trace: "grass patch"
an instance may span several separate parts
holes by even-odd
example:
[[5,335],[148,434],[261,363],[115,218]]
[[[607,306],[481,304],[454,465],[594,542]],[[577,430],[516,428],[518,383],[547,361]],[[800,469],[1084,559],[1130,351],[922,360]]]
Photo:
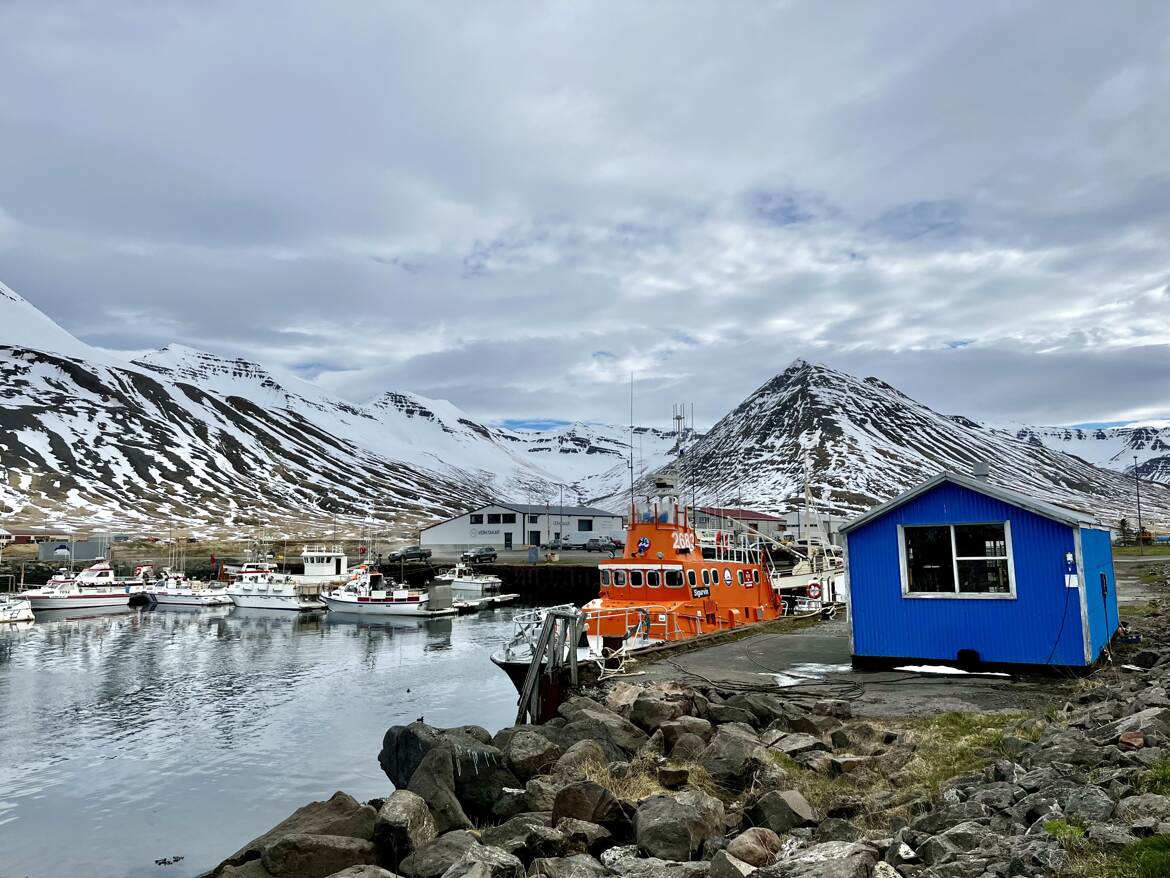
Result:
[[1149,618],[1155,615],[1162,615],[1159,609],[1154,603],[1130,604],[1123,603],[1118,606],[1118,612],[1119,616],[1125,619],[1144,619]]
[[1053,819],[1045,822],[1044,829],[1049,835],[1058,840],[1067,851],[1077,852],[1089,849],[1085,838],[1086,834],[1084,827],[1064,819]]
[[[1159,543],[1143,546],[1141,554],[1144,557],[1149,557],[1170,556],[1170,544]],[[1113,554],[1119,556],[1139,556],[1138,546],[1113,546]]]
[[1170,759],[1164,759],[1155,763],[1142,773],[1138,782],[1140,789],[1144,792],[1162,795],[1170,795]]
[[[589,760],[581,764],[582,779],[592,781],[607,789],[617,798],[636,802],[650,796],[669,792],[657,780],[657,761],[654,757],[634,758],[625,771],[613,772],[607,763]],[[687,786],[729,802],[733,797],[730,792],[716,784],[702,765],[691,762],[680,763],[669,762],[671,768],[686,768],[690,772]]]
[[1073,854],[1068,867],[1057,874],[1062,878],[1164,878],[1170,874],[1170,835],[1159,835],[1143,839],[1116,852],[1088,851]]
[[917,750],[904,769],[910,780],[931,796],[936,795],[942,783],[954,777],[979,771],[992,760],[1007,756],[1003,741],[1010,727],[1028,718],[1018,714],[970,714],[951,712],[912,723]]

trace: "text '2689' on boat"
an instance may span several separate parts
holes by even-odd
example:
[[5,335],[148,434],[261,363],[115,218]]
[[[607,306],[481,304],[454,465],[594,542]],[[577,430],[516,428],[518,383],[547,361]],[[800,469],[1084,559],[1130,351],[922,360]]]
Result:
[[[578,660],[613,661],[654,647],[764,622],[801,610],[817,612],[829,599],[840,570],[823,568],[818,571],[804,559],[796,560],[781,544],[754,533],[733,530],[695,530],[670,481],[659,480],[655,495],[635,501],[622,555],[599,563],[599,595],[580,609],[584,637],[578,648]],[[533,660],[537,634],[547,610],[537,610],[515,618],[513,638],[491,657],[519,685]]]

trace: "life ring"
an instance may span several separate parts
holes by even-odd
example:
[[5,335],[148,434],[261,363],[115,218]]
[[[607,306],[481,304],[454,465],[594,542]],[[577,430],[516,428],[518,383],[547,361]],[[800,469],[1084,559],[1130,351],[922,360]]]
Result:
[[814,582],[809,584],[807,588],[807,594],[809,598],[815,600],[821,598],[822,590],[820,585]]

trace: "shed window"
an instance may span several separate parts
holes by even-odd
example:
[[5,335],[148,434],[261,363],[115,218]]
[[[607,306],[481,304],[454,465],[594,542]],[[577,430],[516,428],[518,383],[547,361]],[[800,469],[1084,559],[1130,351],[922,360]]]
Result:
[[593,523],[592,519],[578,519],[577,524],[577,532],[592,532],[593,528]]
[[540,519],[539,514],[530,514],[528,517],[528,522],[531,524],[538,524]]
[[516,513],[505,513],[501,515],[501,523],[510,524],[516,524]]
[[469,524],[483,524],[484,520],[483,514],[471,514],[469,518]]
[[1007,522],[991,523],[901,527],[903,593],[907,595],[1014,596],[1014,582],[1010,546],[1010,528]]
[[487,513],[487,524],[501,524],[501,513]]

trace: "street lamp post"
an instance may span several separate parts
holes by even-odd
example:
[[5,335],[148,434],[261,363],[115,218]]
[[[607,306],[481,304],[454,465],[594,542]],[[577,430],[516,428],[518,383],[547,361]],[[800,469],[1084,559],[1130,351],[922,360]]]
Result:
[[1139,556],[1143,556],[1143,530],[1141,508],[1140,485],[1140,480],[1138,468],[1138,457],[1134,454],[1134,461],[1135,483],[1137,499],[1137,507],[1138,529],[1137,539],[1139,551]]

